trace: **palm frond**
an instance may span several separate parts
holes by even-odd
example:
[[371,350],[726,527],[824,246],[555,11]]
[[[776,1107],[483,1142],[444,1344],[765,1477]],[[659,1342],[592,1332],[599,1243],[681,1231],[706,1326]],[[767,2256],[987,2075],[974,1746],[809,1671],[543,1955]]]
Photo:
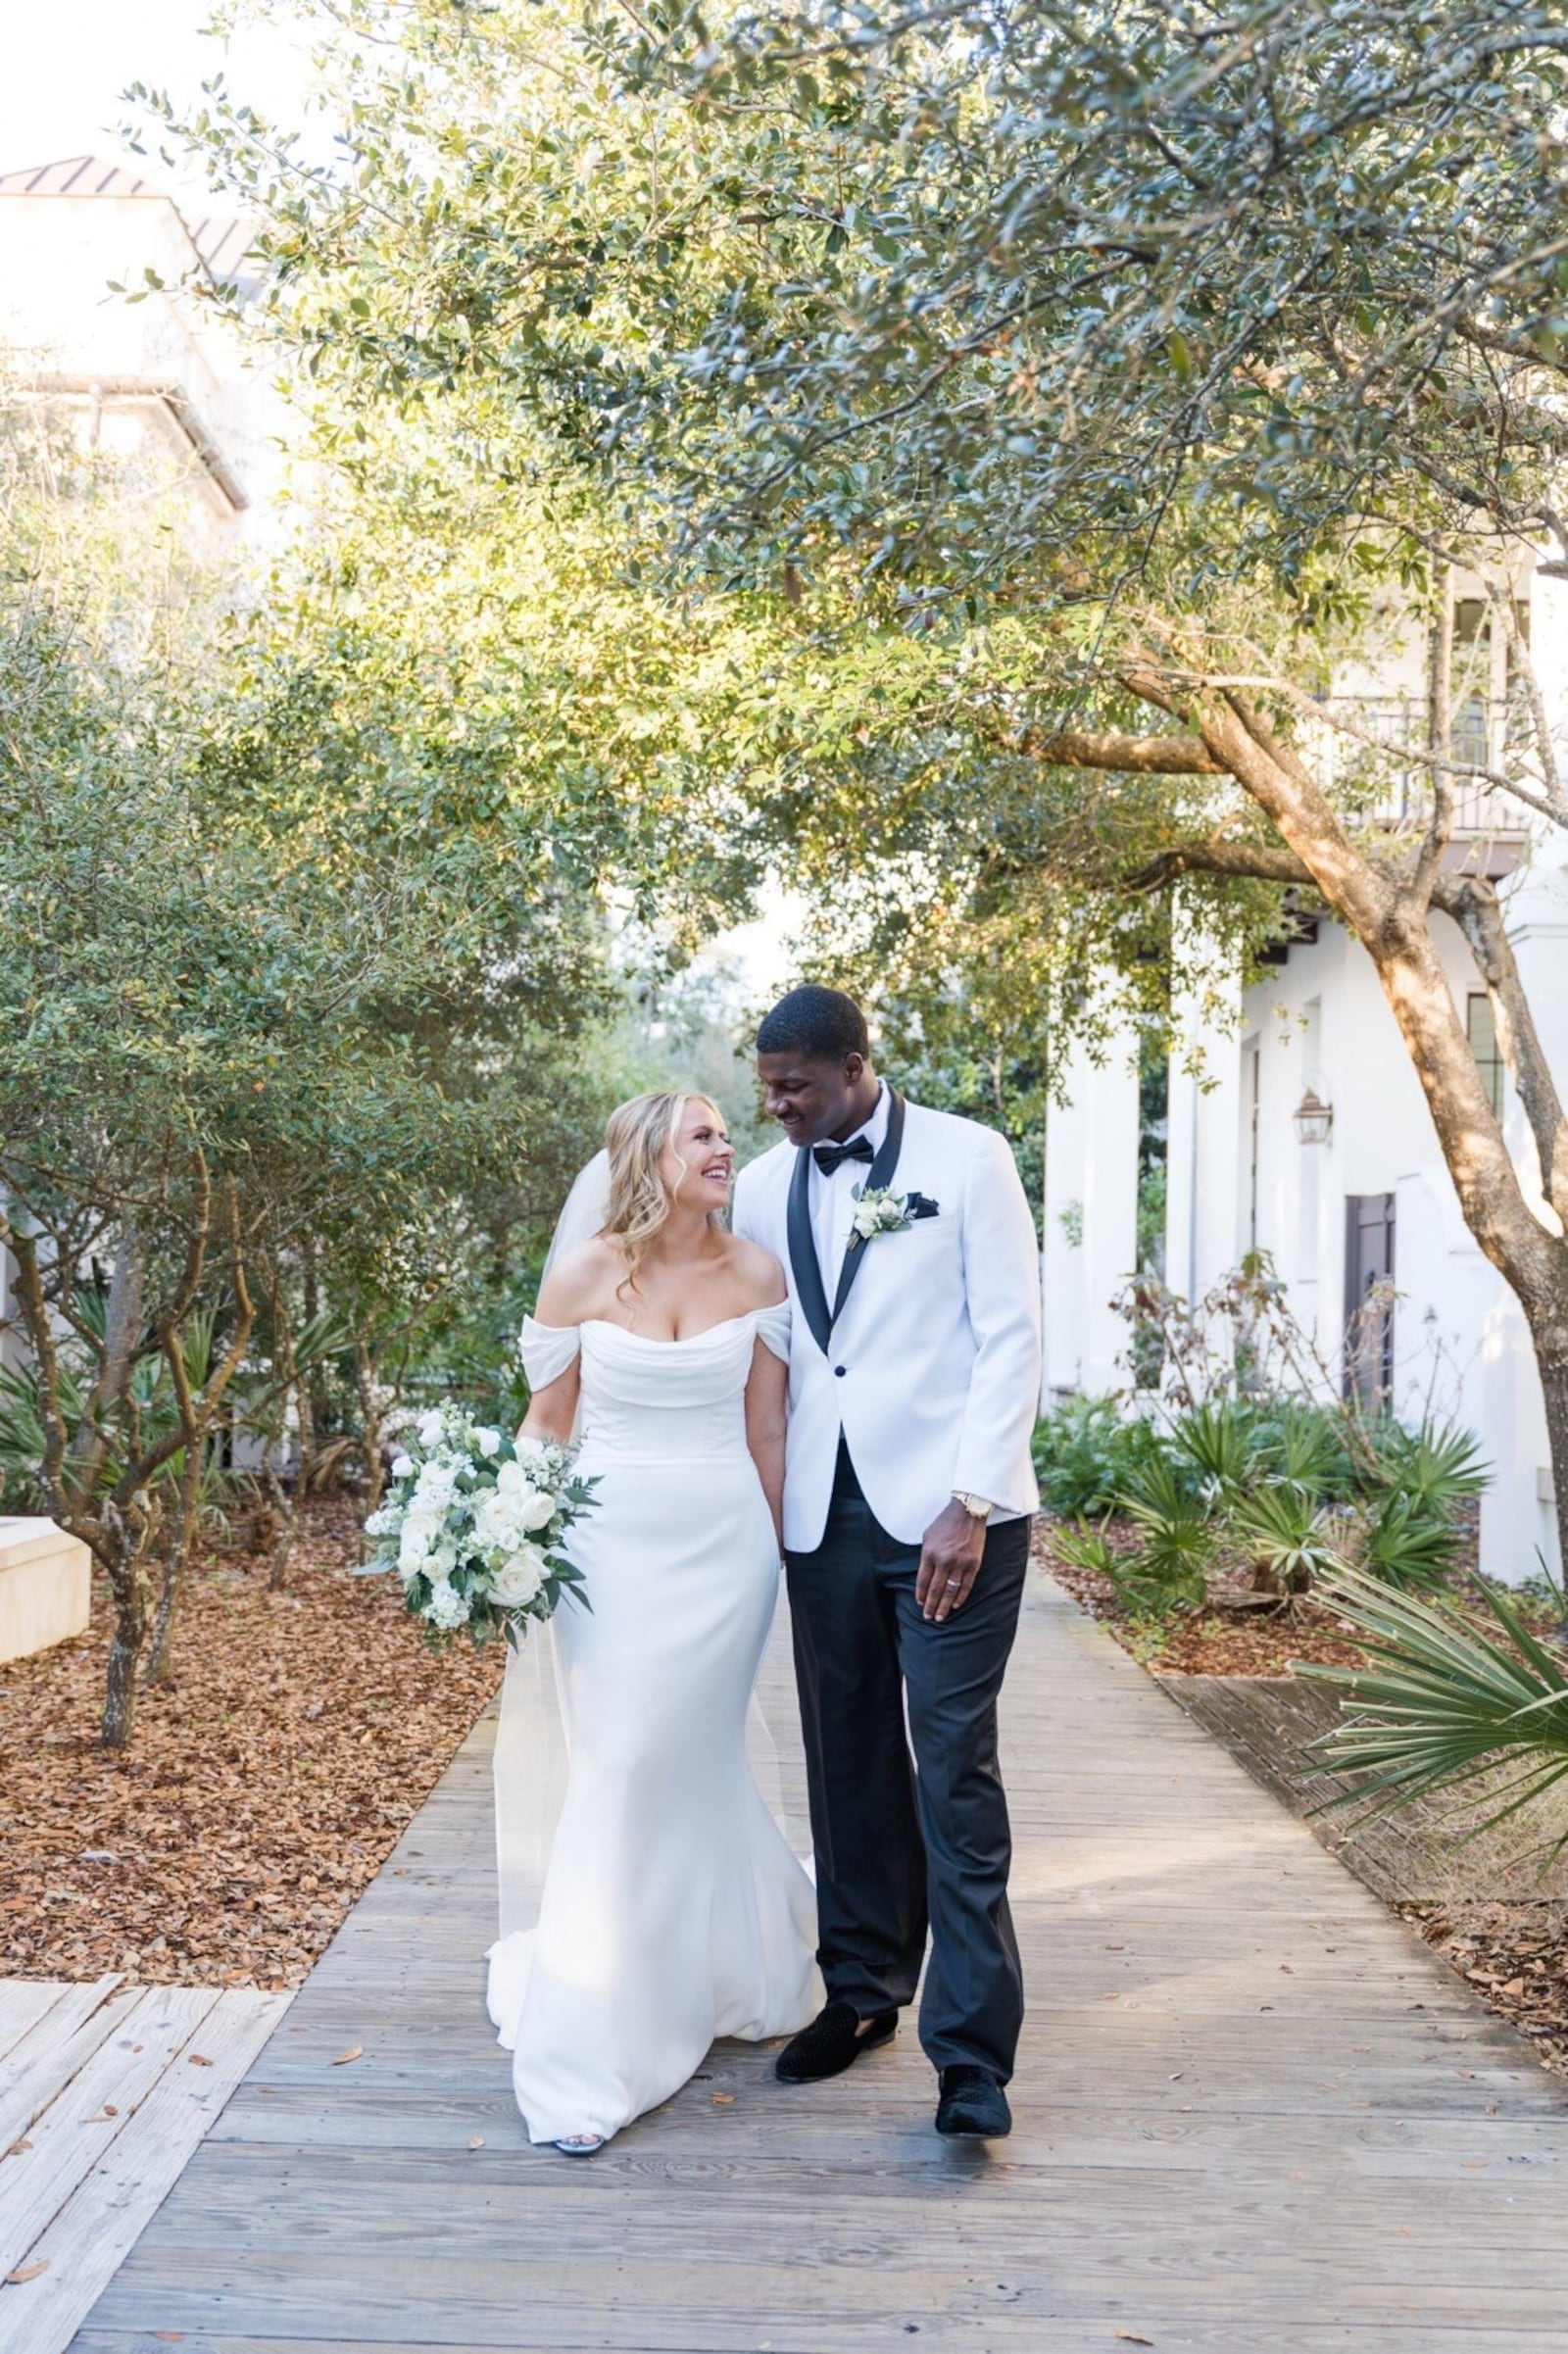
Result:
[[1340,1692],[1346,1719],[1314,1744],[1330,1767],[1363,1778],[1331,1805],[1364,1804],[1372,1814],[1389,1812],[1439,1790],[1460,1790],[1511,1760],[1520,1771],[1503,1789],[1491,1788],[1479,1804],[1487,1810],[1464,1836],[1476,1838],[1546,1793],[1568,1775],[1568,1664],[1541,1643],[1501,1592],[1481,1584],[1477,1590],[1500,1628],[1497,1638],[1466,1621],[1452,1605],[1391,1589],[1363,1572],[1343,1569],[1328,1582],[1324,1596],[1363,1643],[1366,1666],[1342,1668],[1302,1663],[1294,1672]]

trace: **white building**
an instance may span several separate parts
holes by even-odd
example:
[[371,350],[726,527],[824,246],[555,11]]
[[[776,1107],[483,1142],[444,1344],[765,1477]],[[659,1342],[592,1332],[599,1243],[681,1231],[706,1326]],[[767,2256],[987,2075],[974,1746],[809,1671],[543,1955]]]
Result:
[[270,544],[278,533],[288,411],[264,368],[247,356],[218,305],[199,299],[199,287],[254,285],[247,223],[231,216],[188,217],[169,194],[111,161],[84,156],[0,173],[0,340],[9,383],[21,397],[45,397],[75,412],[83,442],[127,458],[158,455],[186,491],[185,508],[194,546],[219,558],[226,549]]
[[[1268,1252],[1298,1320],[1343,1378],[1348,1322],[1373,1283],[1391,1279],[1396,1298],[1377,1375],[1403,1419],[1418,1418],[1427,1398],[1477,1433],[1494,1473],[1480,1515],[1482,1568],[1507,1581],[1560,1567],[1544,1406],[1528,1331],[1516,1300],[1466,1230],[1418,1081],[1365,951],[1326,913],[1303,907],[1298,930],[1264,982],[1235,996],[1230,1021],[1174,1010],[1182,1047],[1171,1058],[1165,1130],[1164,1281],[1196,1301],[1253,1249]],[[1137,1037],[1124,1031],[1098,1068],[1080,1054],[1069,1076],[1069,1103],[1049,1120],[1045,1220],[1048,1390],[1099,1394],[1128,1386],[1128,1327],[1108,1305],[1135,1268],[1140,1132]],[[1568,1091],[1568,839],[1472,795],[1448,856],[1494,875],[1504,894],[1510,937],[1551,1065]],[[1539,1206],[1538,1162],[1521,1107],[1495,1051],[1487,998],[1459,930],[1441,915],[1434,923],[1450,987],[1494,1094],[1516,1164]],[[1426,723],[1426,648],[1408,637],[1373,668],[1336,683],[1380,735]],[[1461,580],[1456,612],[1471,654],[1455,706],[1455,738],[1484,740],[1500,725],[1505,648],[1493,648]],[[1556,583],[1537,582],[1529,603],[1535,665],[1560,714],[1568,669],[1568,597]],[[1189,1045],[1200,1049],[1200,1072],[1187,1067]],[[1309,1094],[1330,1117],[1311,1116]]]
[[[291,413],[266,370],[246,352],[220,305],[200,299],[200,287],[254,287],[248,224],[232,216],[189,217],[165,191],[112,162],[84,156],[0,173],[0,396],[47,402],[73,416],[81,443],[144,467],[158,490],[161,519],[172,499],[189,554],[214,565],[275,547],[285,527],[282,499]],[[9,1308],[10,1259],[0,1252],[0,1314]]]

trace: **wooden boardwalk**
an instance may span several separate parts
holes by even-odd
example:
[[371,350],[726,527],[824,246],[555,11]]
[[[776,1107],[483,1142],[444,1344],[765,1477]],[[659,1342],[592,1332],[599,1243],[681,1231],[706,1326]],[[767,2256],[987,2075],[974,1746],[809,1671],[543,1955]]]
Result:
[[286,2009],[288,1998],[237,1989],[132,1986],[112,1973],[92,1984],[29,1981],[0,1983],[0,2354],[60,2354]]
[[694,2084],[590,2162],[528,2150],[481,2006],[481,1952],[492,1932],[487,1727],[481,1726],[392,1856],[73,2343],[79,2354],[413,2354],[414,2349],[647,2349],[649,2354],[851,2354],[914,2345],[939,2354],[1111,2354],[1128,2342],[1184,2354],[1558,2354],[1568,2339],[1568,2102],[1519,2040],[1054,1588],[1033,1589],[1009,1686],[1005,1753],[1018,1838],[1014,1887],[1032,1999],[1010,2140],[988,2151],[940,2143],[931,2131],[932,2083],[911,2032],[828,2086],[778,2087],[767,2052],[721,2045]]

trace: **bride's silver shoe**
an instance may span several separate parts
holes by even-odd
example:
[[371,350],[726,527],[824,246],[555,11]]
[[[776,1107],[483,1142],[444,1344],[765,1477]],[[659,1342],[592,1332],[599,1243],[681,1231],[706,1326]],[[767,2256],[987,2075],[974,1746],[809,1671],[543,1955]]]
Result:
[[593,2154],[605,2146],[605,2137],[592,2134],[557,2137],[553,2145],[564,2154],[572,2156],[585,2156]]

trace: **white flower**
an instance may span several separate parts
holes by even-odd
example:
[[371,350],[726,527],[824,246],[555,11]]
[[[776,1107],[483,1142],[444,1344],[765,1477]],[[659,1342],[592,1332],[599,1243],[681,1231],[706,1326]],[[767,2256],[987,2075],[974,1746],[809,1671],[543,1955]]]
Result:
[[537,1597],[547,1573],[545,1557],[538,1547],[523,1542],[492,1575],[489,1584],[489,1598],[497,1606],[503,1608],[525,1608]]
[[466,1623],[469,1615],[469,1600],[443,1578],[434,1585],[423,1612],[424,1617],[439,1630],[451,1631]]
[[444,1416],[439,1408],[429,1408],[418,1414],[416,1424],[416,1436],[421,1446],[428,1449],[437,1446],[443,1436],[444,1426]]
[[549,1458],[549,1444],[532,1435],[519,1435],[515,1442],[515,1454],[518,1465],[537,1465]]
[[496,1495],[507,1497],[512,1514],[520,1530],[530,1533],[544,1527],[554,1515],[556,1508],[555,1498],[533,1483],[522,1464],[509,1463],[501,1466],[497,1476]]
[[416,1468],[414,1460],[406,1453],[400,1453],[392,1460],[391,1471],[392,1477],[398,1481],[412,1476]]
[[401,1505],[389,1502],[368,1517],[365,1524],[366,1534],[373,1538],[390,1537],[399,1534],[403,1523],[403,1510]]
[[875,1189],[863,1188],[857,1197],[855,1209],[852,1215],[852,1237],[865,1243],[881,1234],[902,1232],[912,1223],[906,1198],[884,1188]]
[[479,1453],[486,1459],[494,1457],[498,1451],[501,1442],[501,1433],[493,1428],[481,1426],[476,1428],[474,1435]]

